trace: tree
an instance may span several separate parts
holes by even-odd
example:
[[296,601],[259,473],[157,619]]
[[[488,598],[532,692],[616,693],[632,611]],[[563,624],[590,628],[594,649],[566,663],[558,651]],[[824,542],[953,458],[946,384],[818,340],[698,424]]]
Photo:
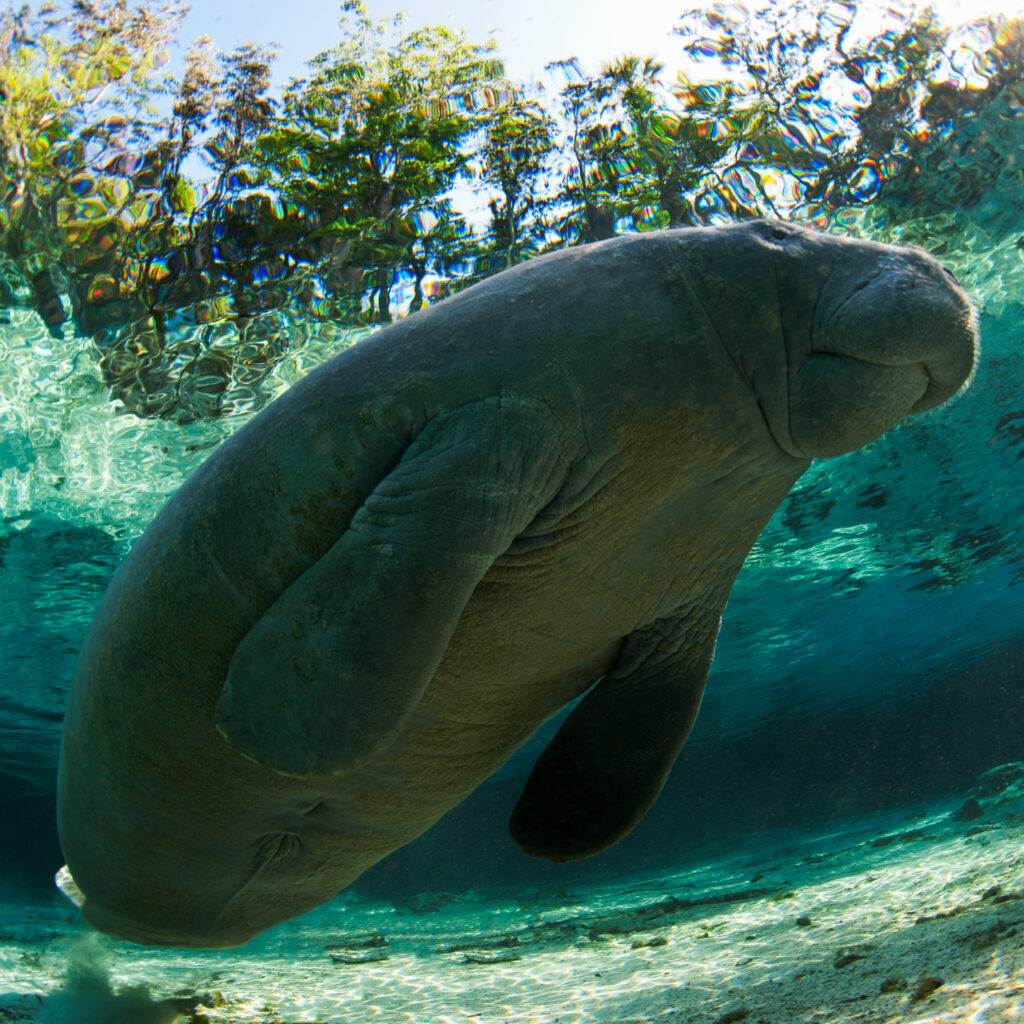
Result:
[[731,152],[707,207],[723,212],[800,214],[808,219],[826,220],[835,209],[872,202],[885,181],[915,167],[917,155],[936,142],[921,114],[935,72],[943,63],[950,36],[929,10],[893,9],[883,30],[869,39],[855,35],[856,9],[844,0],[796,0],[785,7],[758,12],[726,5],[685,14],[677,31],[689,56],[713,56],[730,74],[712,85],[725,100],[715,115],[729,125],[754,113],[753,130],[738,134],[739,148]]
[[[58,293],[66,277],[63,262],[76,266],[88,261],[96,250],[118,245],[125,228],[147,205],[151,166],[137,154],[152,124],[152,100],[160,86],[159,71],[184,10],[183,0],[164,0],[158,5],[129,6],[126,0],[73,0],[66,5],[47,2],[35,13],[27,6],[0,14],[0,226],[0,245],[30,291],[29,301],[53,333],[67,318]],[[8,289],[7,301],[14,299],[16,290]]]
[[417,29],[389,42],[389,32],[401,30],[402,21],[373,23],[360,0],[350,0],[342,5],[342,43],[314,57],[312,76],[292,83],[285,92],[283,122],[261,139],[258,150],[266,182],[286,199],[314,212],[320,224],[310,237],[330,266],[326,273],[329,289],[348,292],[351,312],[357,313],[364,290],[370,294],[369,318],[383,322],[390,318],[389,297],[396,275],[402,271],[422,218],[435,222],[443,219],[443,198],[469,163],[468,140],[499,97],[502,70],[492,42],[482,45],[468,43],[464,35],[439,26]]
[[490,232],[493,251],[503,257],[503,265],[507,267],[537,252],[543,245],[545,229],[542,219],[546,165],[554,149],[554,122],[538,101],[527,99],[509,86],[510,99],[494,110],[484,126],[480,179],[497,190],[497,195],[488,201],[491,214]]
[[567,244],[598,241],[612,236],[618,212],[614,190],[608,186],[601,170],[614,163],[619,123],[612,117],[609,121],[599,81],[585,76],[576,57],[553,62],[546,66],[549,72],[562,75],[567,80],[558,94],[560,122],[562,129],[562,154],[568,157],[559,190],[553,198],[552,207],[559,211],[554,224],[557,237]]
[[[0,15],[0,305],[29,304],[57,334],[68,317],[92,338],[112,392],[134,413],[187,420],[264,402],[262,383],[291,344],[286,326],[319,318],[354,324],[389,320],[398,282],[411,292],[410,310],[543,250],[638,231],[777,213],[825,225],[854,216],[876,234],[934,245],[927,232],[968,210],[979,226],[993,206],[1019,205],[1022,175],[1014,159],[1024,128],[1024,29],[1020,20],[988,17],[955,32],[941,28],[927,12],[896,12],[874,38],[856,35],[855,8],[845,0],[798,0],[765,13],[727,5],[684,14],[678,30],[685,53],[718,62],[707,74],[668,82],[654,59],[629,54],[587,77],[573,59],[550,65],[567,78],[558,95],[531,92],[504,77],[492,44],[470,44],[462,33],[435,27],[406,32],[401,21],[374,23],[359,0],[342,4],[341,42],[314,58],[310,75],[289,85],[279,106],[268,93],[273,52],[249,45],[221,55],[208,39],[192,44],[179,82],[160,71],[183,9],[181,0],[131,7],[128,0],[64,0]],[[473,178],[491,192],[486,232],[470,230],[452,187]],[[198,155],[212,176],[208,183],[188,179]],[[168,116],[153,113],[159,98],[170,100]]]
[[722,191],[720,177],[723,159],[755,135],[761,122],[761,104],[756,98],[741,100],[732,86],[693,86],[682,77],[672,89],[663,81],[663,66],[650,57],[628,55],[603,66],[597,75],[586,77],[575,60],[554,62],[549,68],[570,78],[559,94],[564,138],[565,170],[555,203],[563,209],[556,233],[570,244],[600,240],[614,235],[617,223],[624,220],[639,231],[697,223],[693,205],[701,196]]

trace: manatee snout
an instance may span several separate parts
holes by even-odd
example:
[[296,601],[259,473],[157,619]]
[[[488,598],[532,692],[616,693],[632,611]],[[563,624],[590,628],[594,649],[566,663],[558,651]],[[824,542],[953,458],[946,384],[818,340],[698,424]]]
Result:
[[855,450],[889,430],[906,417],[933,409],[957,395],[971,381],[979,354],[977,320],[970,301],[953,274],[926,252],[868,245],[861,250],[860,257],[836,266],[822,294],[808,351],[791,373],[790,430],[795,444],[808,457],[825,458]]
[[[943,404],[965,389],[973,378],[979,357],[979,339],[975,314],[966,298],[956,287],[963,302],[945,310],[946,318],[939,318],[934,336],[922,340],[923,351],[922,363],[929,379],[928,389],[911,411],[915,413],[924,412]],[[922,327],[922,334],[926,334],[929,326],[926,322]]]
[[930,384],[926,404],[911,411],[919,412],[948,400],[970,380],[978,357],[978,339],[975,314],[968,298],[954,275],[930,254],[917,250],[899,249],[886,256],[865,286],[855,288],[823,340],[827,350],[891,367],[922,365]]

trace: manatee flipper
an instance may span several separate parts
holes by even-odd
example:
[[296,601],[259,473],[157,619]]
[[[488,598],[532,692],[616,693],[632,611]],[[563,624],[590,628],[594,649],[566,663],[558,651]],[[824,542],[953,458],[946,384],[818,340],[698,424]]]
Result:
[[559,862],[580,859],[602,851],[622,838],[639,822],[658,796],[697,716],[714,651],[720,616],[681,616],[657,620],[627,636],[615,664],[574,709],[537,760],[511,816],[509,829],[514,840],[529,854]]
[[416,436],[393,471],[376,486],[333,547],[289,587],[237,646],[215,712],[219,733],[250,759],[291,775],[328,775],[353,767],[386,745],[402,728],[434,674],[470,595],[495,559],[558,492],[567,467],[559,423],[542,402],[493,397],[463,406],[433,420]]

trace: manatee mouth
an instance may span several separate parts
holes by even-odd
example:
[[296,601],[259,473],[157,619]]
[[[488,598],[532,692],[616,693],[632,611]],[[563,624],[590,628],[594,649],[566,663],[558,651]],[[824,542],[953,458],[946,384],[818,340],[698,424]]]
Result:
[[979,354],[977,319],[967,295],[946,268],[924,251],[853,242],[840,250],[849,258],[828,258],[817,271],[818,290],[807,319],[794,318],[794,331],[786,337],[788,404],[784,430],[776,438],[785,453],[805,458],[828,458],[858,449],[910,417],[933,410],[965,390],[973,377]]
[[969,317],[961,338],[955,343],[943,348],[934,348],[921,360],[895,358],[888,360],[882,355],[875,355],[871,358],[855,354],[845,356],[857,361],[884,368],[906,370],[919,369],[926,383],[923,393],[909,410],[908,415],[919,414],[941,406],[966,390],[973,379],[977,366],[977,334]]
[[941,364],[937,367],[935,363],[928,361],[911,362],[896,360],[871,359],[839,352],[830,352],[826,350],[816,350],[808,357],[829,356],[839,359],[847,359],[858,364],[883,371],[903,370],[907,379],[916,371],[920,371],[922,390],[920,397],[909,408],[907,415],[914,415],[928,411],[943,404],[965,389],[971,373],[965,374],[960,366]]
[[852,451],[864,446],[895,426],[923,401],[929,387],[929,378],[922,363],[892,365],[836,353],[814,352],[807,357],[794,378],[790,404],[789,430],[797,448],[810,458],[829,458]]
[[941,376],[935,372],[926,364],[920,364],[927,377],[927,386],[923,395],[911,409],[909,414],[914,415],[928,411],[944,404],[968,387],[970,376],[961,375],[948,377]]
[[[925,383],[921,394],[907,411],[907,416],[928,411],[950,400],[968,387],[976,369],[978,358],[978,333],[975,313],[952,272],[923,253],[929,263],[902,269],[887,264],[864,276],[828,314],[823,324],[816,325],[815,337],[826,341],[822,347],[813,346],[808,358],[821,354],[845,358],[880,368],[908,371],[919,367]],[[903,315],[912,322],[908,330],[898,320]],[[834,342],[839,336],[845,340],[840,345]]]

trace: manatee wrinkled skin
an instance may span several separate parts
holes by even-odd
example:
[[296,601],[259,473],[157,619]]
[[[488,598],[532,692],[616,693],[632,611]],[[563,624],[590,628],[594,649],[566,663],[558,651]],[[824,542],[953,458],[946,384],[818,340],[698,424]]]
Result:
[[211,947],[236,945],[329,899],[377,861],[425,831],[490,775],[551,716],[594,685],[539,758],[511,819],[512,836],[530,853],[560,861],[587,856],[617,841],[637,823],[656,797],[696,717],[729,589],[758,534],[811,460],[855,450],[908,416],[945,402],[967,383],[978,354],[971,306],[950,273],[924,252],[825,235],[774,221],[623,237],[542,257],[511,269],[373,335],[313,371],[219,448],[168,503],[118,569],[80,655],[65,723],[59,783],[59,834],[87,919],[101,930],[142,943]]

